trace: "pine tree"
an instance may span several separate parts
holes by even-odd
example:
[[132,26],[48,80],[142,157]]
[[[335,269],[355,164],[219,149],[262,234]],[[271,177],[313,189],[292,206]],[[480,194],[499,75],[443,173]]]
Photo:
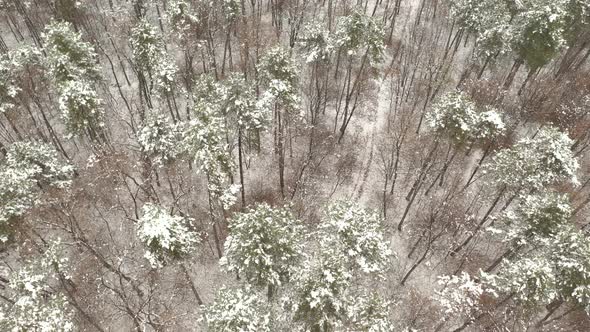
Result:
[[505,126],[498,111],[488,107],[483,111],[464,93],[460,91],[454,91],[444,95],[436,101],[432,107],[431,111],[426,114],[426,118],[430,127],[448,137],[458,145],[468,145],[478,140],[491,140],[503,134],[505,129]]
[[58,159],[57,152],[50,146],[40,142],[17,142],[8,147],[4,165],[0,168],[0,224],[4,231],[11,219],[21,216],[37,203],[39,196],[39,187],[50,186],[58,188],[65,188],[70,185],[74,172],[73,166]]
[[316,23],[317,24],[311,24],[305,27],[303,35],[300,42],[301,44],[301,51],[306,63],[325,62],[329,61],[334,52],[334,44],[328,30],[323,28],[321,25]]
[[138,22],[136,26],[131,31],[130,42],[135,64],[139,72],[140,84],[144,90],[144,96],[150,107],[152,106],[151,101],[151,94],[154,89],[159,95],[168,96],[174,91],[177,68],[173,60],[167,55],[162,37],[157,31],[155,27],[144,18]]
[[149,158],[157,165],[161,165],[173,161],[180,152],[178,146],[182,138],[182,129],[180,124],[174,124],[166,117],[162,115],[156,115],[148,118],[138,132],[138,141],[144,154]]
[[576,0],[561,0],[555,1],[541,0],[509,1],[494,1],[460,0],[451,2],[451,16],[455,18],[463,29],[476,35],[476,54],[488,60],[503,54],[514,53],[518,60],[523,61],[533,70],[543,66],[556,56],[559,50],[585,27],[590,23],[590,6],[586,1]]
[[585,232],[574,228],[566,226],[554,237],[552,243],[548,244],[551,251],[548,260],[555,264],[557,278],[556,285],[562,299],[571,301],[578,306],[584,309],[586,313],[590,313],[590,242]]
[[218,84],[207,76],[196,82],[195,92],[193,94],[193,113],[195,117],[186,124],[182,135],[181,150],[189,155],[196,163],[199,171],[207,177],[208,189],[214,200],[220,203],[223,210],[236,203],[236,195],[239,190],[239,186],[227,184],[227,178],[233,174],[234,165],[226,139],[227,129],[226,122],[218,101],[222,98]]
[[33,178],[33,174],[30,174],[28,169],[23,171],[11,168],[5,167],[0,170],[0,228],[1,234],[0,239],[3,243],[8,240],[7,234],[9,233],[9,223],[15,218],[24,215],[36,203],[38,198],[34,190],[35,186],[35,182]]
[[190,229],[191,219],[178,216],[170,215],[163,207],[150,203],[143,205],[143,216],[139,219],[137,227],[137,233],[140,241],[144,243],[146,247],[145,257],[149,261],[152,268],[158,268],[177,260],[187,257],[190,253],[194,251],[199,240],[198,234]]
[[379,63],[382,59],[385,47],[383,42],[384,36],[383,28],[378,22],[358,11],[355,11],[351,14],[340,18],[337,24],[336,29],[332,37],[331,43],[344,54],[350,57],[364,53],[370,63]]
[[546,255],[541,253],[524,258],[503,261],[496,274],[483,274],[482,278],[486,284],[500,294],[508,294],[515,293],[514,298],[521,303],[530,309],[535,309],[540,306],[549,304],[558,298],[558,292],[556,286],[556,276],[551,262]]
[[326,217],[320,229],[322,240],[321,244],[323,248],[338,251],[344,255],[347,262],[356,269],[360,269],[364,273],[378,273],[384,271],[387,267],[391,253],[389,245],[383,236],[382,227],[383,221],[375,212],[361,208],[357,205],[347,201],[338,201],[328,206],[325,213]]
[[285,283],[289,282],[293,274],[301,261],[303,248],[302,244],[303,230],[300,224],[286,207],[282,208],[275,208],[263,202],[245,212],[237,214],[229,223],[229,235],[225,242],[225,255],[219,263],[229,271],[234,272],[250,284],[259,287],[268,287],[268,296],[272,297],[276,289]]
[[268,309],[262,298],[248,288],[229,289],[224,287],[218,293],[214,303],[205,308],[203,320],[206,322],[208,330],[212,332],[232,331],[255,332],[272,332],[270,315]]
[[0,329],[7,331],[29,331],[42,332],[49,331],[64,332],[75,331],[74,318],[74,313],[65,296],[51,287],[60,273],[64,273],[68,268],[68,260],[60,250],[60,242],[52,242],[42,257],[26,264],[10,275],[10,282],[8,286],[10,303],[3,302],[0,306]]
[[391,303],[382,299],[382,297],[375,293],[370,294],[364,294],[358,297],[358,302],[354,304],[350,310],[351,314],[351,321],[348,329],[352,331],[386,332],[392,332],[396,330],[389,318],[389,314],[391,307]]
[[513,190],[539,190],[547,186],[563,183],[577,184],[576,172],[579,165],[571,150],[573,142],[566,134],[553,127],[542,127],[534,138],[523,138],[510,148],[499,151],[485,167],[485,171],[491,175],[491,183]]
[[168,4],[167,17],[170,24],[172,28],[178,35],[181,40],[185,40],[189,35],[188,35],[192,30],[196,29],[200,22],[200,21],[193,9],[190,2],[183,0],[173,0]]
[[248,84],[239,74],[233,74],[220,85],[216,89],[221,101],[221,112],[232,123],[229,127],[237,127],[238,163],[240,179],[242,205],[245,206],[245,183],[243,165],[244,153],[244,138],[253,133],[259,134],[262,129],[268,124],[269,120],[268,108],[262,107],[257,103],[253,87]]
[[450,13],[452,17],[456,19],[459,26],[468,32],[476,35],[476,56],[485,59],[504,54],[508,54],[511,50],[511,40],[513,37],[510,32],[510,25],[512,9],[509,2],[488,0],[481,1],[475,0],[459,0],[450,2]]
[[322,251],[316,259],[305,264],[305,268],[298,279],[295,287],[292,307],[294,321],[302,325],[304,331],[332,331],[341,329],[344,323],[342,318],[347,316],[352,297],[350,292],[350,288],[353,281],[353,276],[346,266],[346,262],[342,254],[336,251]]
[[515,246],[534,245],[541,239],[556,235],[560,227],[569,223],[572,214],[572,210],[567,195],[561,194],[551,191],[542,191],[537,193],[526,195],[519,199],[519,203],[515,209],[505,211],[496,218],[495,226],[489,230],[501,237],[503,242],[513,243]]
[[481,310],[481,305],[480,301],[482,296],[488,291],[482,283],[474,279],[467,272],[463,272],[459,275],[454,275],[450,276],[446,275],[438,277],[438,284],[443,288],[436,292],[434,298],[443,311],[443,320],[446,320],[461,317],[465,319],[473,319]]
[[[316,236],[318,253],[307,260],[302,271],[298,273],[290,305],[294,320],[303,326],[306,331],[326,331],[339,330],[346,326],[366,325],[379,331],[388,331],[382,324],[387,314],[381,311],[372,316],[359,317],[369,303],[357,303],[357,298],[371,298],[370,294],[365,294],[363,289],[352,287],[362,277],[379,277],[387,268],[391,253],[381,231],[381,220],[376,213],[361,208],[350,202],[340,201],[327,206],[326,217]],[[372,301],[385,302],[375,297]],[[358,319],[347,319],[356,315]]]
[[[18,96],[22,89],[18,77],[18,73],[22,68],[22,58],[26,57],[21,54],[24,53],[30,53],[26,51],[34,52],[34,49],[23,48],[16,51],[12,51],[6,54],[0,55],[0,113],[5,113],[15,109],[18,103]],[[29,56],[33,56],[31,53]]]
[[288,51],[278,46],[269,50],[260,60],[258,69],[262,85],[265,89],[260,102],[262,107],[271,107],[275,104],[275,109],[283,109],[287,113],[298,110],[299,106],[299,99],[297,95],[297,75],[294,63]]
[[255,92],[252,86],[245,81],[240,74],[233,73],[224,81],[218,87],[218,93],[220,97],[222,108],[221,112],[226,116],[234,119],[239,129],[243,131],[252,130],[259,130],[269,123],[269,116],[267,109],[258,107],[256,100]]
[[492,231],[514,244],[511,255],[503,260],[496,273],[482,273],[482,281],[499,293],[514,294],[515,299],[524,304],[531,310],[536,310],[539,306],[553,304],[558,301],[570,301],[586,310],[590,310],[590,258],[590,243],[581,231],[571,224],[571,208],[565,196],[553,193],[543,193],[525,197],[514,212],[506,212],[499,219],[502,224]]
[[104,124],[104,114],[96,90],[96,85],[100,78],[100,69],[97,63],[97,56],[90,43],[83,41],[80,33],[75,33],[70,23],[62,22],[53,22],[45,27],[43,38],[47,55],[45,61],[48,73],[55,83],[59,94],[59,106],[69,134],[78,135],[85,133],[94,141],[104,140],[103,130]]

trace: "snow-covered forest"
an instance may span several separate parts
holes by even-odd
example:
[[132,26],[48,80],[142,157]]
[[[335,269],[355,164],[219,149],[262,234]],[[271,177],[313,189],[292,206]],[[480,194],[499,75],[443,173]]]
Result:
[[0,331],[21,332],[117,331],[310,332],[590,331],[590,0],[0,0]]

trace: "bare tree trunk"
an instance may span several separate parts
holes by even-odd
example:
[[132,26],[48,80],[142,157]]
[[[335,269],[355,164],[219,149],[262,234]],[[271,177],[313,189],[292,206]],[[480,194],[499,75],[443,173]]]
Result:
[[521,67],[524,62],[522,59],[516,59],[514,63],[503,85],[503,90],[508,90],[512,84],[515,77],[520,67]]
[[243,170],[243,160],[242,153],[243,155],[242,138],[242,130],[240,127],[238,130],[238,153],[239,171],[241,190],[241,195],[242,209],[246,206],[245,193],[244,173]]
[[198,305],[203,305],[203,302],[196,288],[188,270],[184,264],[180,264],[181,268],[194,295]]
[[461,251],[464,247],[470,243],[470,242],[476,235],[487,220],[498,203],[503,195],[506,189],[505,185],[500,191],[496,198],[482,219],[479,223],[474,231],[468,236],[466,240],[454,249],[452,250],[451,255],[452,256],[456,255],[459,251]]

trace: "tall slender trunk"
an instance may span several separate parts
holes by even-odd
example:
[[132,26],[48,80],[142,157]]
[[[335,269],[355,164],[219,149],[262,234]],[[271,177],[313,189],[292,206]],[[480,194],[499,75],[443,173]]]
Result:
[[184,275],[188,282],[192,292],[195,297],[196,300],[198,305],[203,305],[203,302],[196,288],[188,270],[184,264],[180,264],[182,270]]
[[511,69],[511,70],[505,80],[503,87],[504,90],[508,90],[512,84],[515,77],[520,67],[521,67],[524,62],[522,59],[516,59],[514,63]]
[[482,219],[479,223],[474,231],[470,234],[466,240],[454,249],[451,251],[451,256],[457,255],[456,254],[469,244],[471,240],[475,237],[481,228],[487,220],[498,203],[506,190],[506,185],[500,191],[496,198]]
[[238,130],[238,153],[239,171],[241,190],[241,197],[242,207],[243,209],[246,205],[245,194],[245,185],[243,167],[243,160],[242,153],[243,155],[242,138],[242,130],[240,127]]
[[279,182],[281,197],[283,199],[285,198],[284,189],[285,184],[284,181],[284,156],[285,154],[283,140],[283,130],[281,112],[277,110],[277,150],[278,158]]

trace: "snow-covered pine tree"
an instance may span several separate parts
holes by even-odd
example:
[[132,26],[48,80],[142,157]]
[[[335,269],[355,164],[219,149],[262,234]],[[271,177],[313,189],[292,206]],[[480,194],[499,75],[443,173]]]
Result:
[[208,189],[214,200],[220,204],[222,209],[227,209],[236,202],[236,195],[239,191],[239,186],[227,184],[227,180],[232,174],[234,167],[226,137],[227,129],[224,114],[219,102],[223,98],[219,85],[209,76],[205,76],[196,82],[193,94],[193,110],[194,118],[187,123],[184,129],[181,145],[181,150],[186,153],[196,162],[198,170],[207,177]]
[[481,298],[487,291],[484,285],[465,272],[463,272],[459,275],[446,275],[438,277],[438,283],[443,289],[436,291],[434,298],[437,302],[444,314],[441,320],[445,321],[452,319],[461,318],[469,320],[473,319],[480,311],[481,304],[480,302]]
[[527,306],[526,308],[532,311],[539,310],[543,306],[567,301],[590,312],[590,259],[588,259],[590,252],[590,244],[583,232],[570,225],[560,225],[556,234],[537,238],[537,246],[512,258],[504,260],[496,273],[482,273],[482,281],[497,292],[504,295],[513,294],[514,298]]
[[556,285],[556,275],[551,262],[545,254],[541,253],[518,259],[504,261],[496,274],[488,274],[484,273],[482,276],[483,281],[498,293],[506,295],[514,293],[514,298],[521,303],[525,304],[529,309],[536,309],[540,306],[549,304],[559,297]]
[[18,103],[17,96],[21,90],[16,77],[15,73],[18,69],[13,60],[15,56],[11,53],[0,55],[0,113],[3,114],[14,109]]
[[577,184],[576,170],[580,167],[571,149],[573,142],[566,133],[560,131],[554,127],[542,127],[533,138],[524,138],[520,140],[513,146],[507,149],[500,150],[484,168],[489,175],[491,183],[500,186],[504,186],[508,189],[517,191],[524,190],[540,190],[547,186],[566,183]]
[[357,297],[358,301],[349,309],[350,315],[350,321],[347,325],[349,331],[359,331],[382,332],[392,332],[397,329],[389,318],[392,303],[383,299],[383,297],[376,293],[367,293]]
[[483,111],[463,92],[457,90],[448,93],[439,98],[434,104],[431,109],[426,115],[427,122],[431,128],[445,136],[449,137],[455,144],[464,146],[473,143],[477,140],[491,140],[503,134],[505,126],[498,111],[492,108],[487,108]]
[[218,293],[214,302],[210,306],[205,307],[203,319],[207,325],[208,331],[215,332],[235,331],[248,332],[273,332],[271,319],[268,306],[264,301],[264,299],[248,287],[232,289],[223,287]]
[[544,193],[525,197],[515,211],[504,213],[499,220],[505,223],[505,227],[499,226],[494,230],[516,246],[509,257],[503,260],[496,273],[482,273],[482,280],[491,288],[502,294],[513,294],[514,298],[527,306],[529,310],[537,310],[540,306],[570,301],[586,310],[590,310],[590,255],[590,244],[583,232],[570,223],[571,209],[565,196],[553,193]]
[[322,25],[316,23],[305,26],[303,35],[300,41],[301,47],[301,51],[306,63],[325,62],[329,61],[334,52],[334,44],[332,43],[331,36],[328,30],[324,29]]
[[191,31],[192,30],[196,29],[200,21],[189,1],[183,0],[173,0],[167,5],[168,9],[166,15],[168,21],[172,28],[178,35],[181,40],[185,41]]
[[37,201],[37,196],[35,192],[35,182],[32,175],[28,169],[23,170],[19,170],[3,166],[0,171],[0,239],[3,243],[8,240],[7,235],[10,229],[9,224],[14,218],[24,215]]
[[276,46],[267,51],[260,60],[258,68],[261,85],[265,91],[261,97],[261,108],[265,106],[275,110],[282,109],[288,113],[298,110],[299,106],[299,98],[297,94],[297,76],[295,65],[288,51],[280,46]]
[[499,55],[508,54],[511,50],[511,40],[512,36],[510,32],[511,8],[507,2],[501,2],[490,0],[459,0],[457,1],[450,1],[450,11],[451,17],[455,18],[460,27],[470,33],[475,34],[476,38],[475,53],[476,57],[489,61],[490,59]]
[[100,68],[97,62],[97,56],[91,44],[82,40],[81,34],[74,31],[70,23],[54,21],[46,26],[43,34],[46,56],[45,61],[49,76],[54,80],[59,96],[59,106],[69,134],[76,135],[87,134],[92,141],[104,141],[105,137],[103,132],[104,122],[104,114],[100,106],[101,102],[96,91],[97,83],[100,79]]
[[240,74],[234,73],[219,86],[217,90],[220,97],[221,105],[221,111],[232,123],[228,129],[232,129],[237,128],[238,162],[240,180],[242,205],[245,206],[245,185],[243,161],[245,154],[243,140],[253,134],[257,134],[256,137],[260,137],[260,132],[270,121],[270,115],[266,107],[262,107],[257,103],[254,89],[242,78]]
[[257,130],[268,124],[270,117],[266,108],[261,108],[257,106],[255,92],[253,86],[244,80],[241,74],[233,73],[218,87],[221,103],[222,113],[230,118],[234,119],[239,129],[244,131],[251,130]]
[[138,70],[141,91],[144,98],[149,107],[153,107],[151,99],[152,90],[160,96],[169,96],[174,92],[177,68],[174,62],[167,54],[162,36],[158,32],[156,28],[147,19],[143,18],[131,30],[130,43],[133,54],[134,62]]
[[370,64],[375,64],[382,61],[383,53],[385,48],[383,40],[384,38],[384,33],[382,25],[370,17],[359,11],[355,11],[349,15],[341,17],[337,22],[336,29],[331,39],[332,46],[339,50],[350,59],[355,56],[363,55],[363,61],[368,60]]
[[346,317],[350,304],[350,286],[353,280],[351,272],[347,268],[343,255],[333,251],[324,251],[319,254],[317,258],[304,264],[304,268],[296,282],[291,308],[294,314],[292,319],[302,326],[305,331],[324,331],[337,330],[343,326],[342,318]]
[[273,129],[276,137],[275,152],[278,156],[279,187],[282,197],[285,197],[285,183],[284,179],[285,159],[285,136],[287,124],[297,122],[292,120],[297,119],[296,111],[299,111],[299,97],[297,93],[297,75],[293,61],[289,52],[281,47],[277,46],[268,51],[260,60],[258,67],[260,81],[264,91],[258,103],[261,109],[266,108],[271,109],[276,119]]
[[341,142],[353,116],[358,111],[361,92],[366,92],[368,84],[361,82],[369,77],[375,76],[374,68],[383,61],[383,56],[385,48],[384,41],[384,32],[382,23],[364,13],[355,10],[351,14],[339,18],[335,30],[330,39],[331,44],[337,54],[337,71],[340,63],[345,70],[339,87],[341,94],[336,110],[335,129],[340,118],[338,142]]
[[499,55],[513,53],[517,59],[517,63],[525,63],[533,70],[543,66],[556,56],[559,50],[564,46],[590,22],[590,6],[587,1],[579,0],[561,0],[557,1],[539,0],[531,0],[510,2],[487,0],[461,0],[450,2],[451,8],[451,16],[455,18],[461,27],[476,36],[476,54],[489,61]]
[[519,198],[519,202],[515,209],[505,211],[495,219],[494,227],[490,228],[491,232],[500,236],[503,242],[511,243],[516,246],[533,245],[540,239],[556,235],[563,225],[569,224],[572,213],[572,209],[567,195],[558,193],[551,191],[544,190],[533,194],[529,194]]
[[[326,217],[315,238],[318,243],[314,245],[319,252],[312,256],[303,264],[304,268],[298,273],[291,298],[287,303],[293,314],[293,320],[302,326],[303,330],[320,331],[331,331],[353,326],[369,326],[369,330],[374,328],[378,331],[389,331],[383,324],[387,314],[382,311],[375,312],[375,316],[366,316],[361,319],[364,305],[356,299],[361,298],[371,298],[364,290],[353,285],[364,277],[379,276],[387,267],[391,253],[381,230],[381,220],[376,213],[361,208],[357,205],[349,202],[340,201],[327,206]],[[376,298],[371,300],[384,304],[383,300]],[[355,315],[359,320],[352,319]]]
[[21,216],[34,206],[39,196],[39,187],[50,186],[58,188],[64,188],[70,185],[74,172],[73,166],[59,159],[56,151],[50,146],[41,142],[16,142],[8,147],[6,157],[3,164],[0,168],[0,224],[3,231],[7,231],[7,224],[12,218]]
[[137,233],[140,240],[146,247],[145,257],[153,268],[159,268],[176,260],[183,259],[196,249],[196,246],[199,241],[199,235],[189,227],[192,219],[169,214],[163,207],[150,203],[146,203],[143,207],[143,215],[139,220],[137,226]]
[[60,250],[61,242],[57,241],[50,243],[48,248],[41,257],[24,265],[10,274],[8,288],[8,301],[3,301],[0,305],[0,328],[4,331],[34,331],[43,332],[47,331],[64,332],[75,331],[74,318],[74,312],[64,295],[55,288],[58,278],[66,278],[68,260]]
[[179,152],[178,145],[181,141],[182,137],[182,126],[171,122],[168,118],[162,115],[154,115],[148,117],[143,125],[138,132],[138,141],[145,156],[151,159],[155,164],[160,166],[165,164],[174,160]]
[[383,221],[376,212],[362,208],[356,204],[346,201],[338,201],[328,206],[325,213],[326,217],[320,227],[321,241],[321,246],[327,249],[336,250],[346,257],[347,264],[353,269],[358,269],[364,273],[380,273],[387,269],[389,260],[392,253],[386,240],[383,235]]
[[302,258],[303,246],[303,228],[287,207],[276,208],[264,203],[257,205],[246,212],[240,213],[229,221],[229,234],[225,242],[225,256],[221,259],[220,263],[227,271],[234,272],[251,285],[268,288],[268,297],[272,298],[277,288],[290,281]]
[[551,237],[552,241],[547,244],[551,251],[548,260],[555,264],[556,286],[561,298],[571,302],[584,309],[586,313],[590,313],[590,243],[587,234],[584,230],[580,230],[570,225],[565,225],[562,229],[556,236]]

